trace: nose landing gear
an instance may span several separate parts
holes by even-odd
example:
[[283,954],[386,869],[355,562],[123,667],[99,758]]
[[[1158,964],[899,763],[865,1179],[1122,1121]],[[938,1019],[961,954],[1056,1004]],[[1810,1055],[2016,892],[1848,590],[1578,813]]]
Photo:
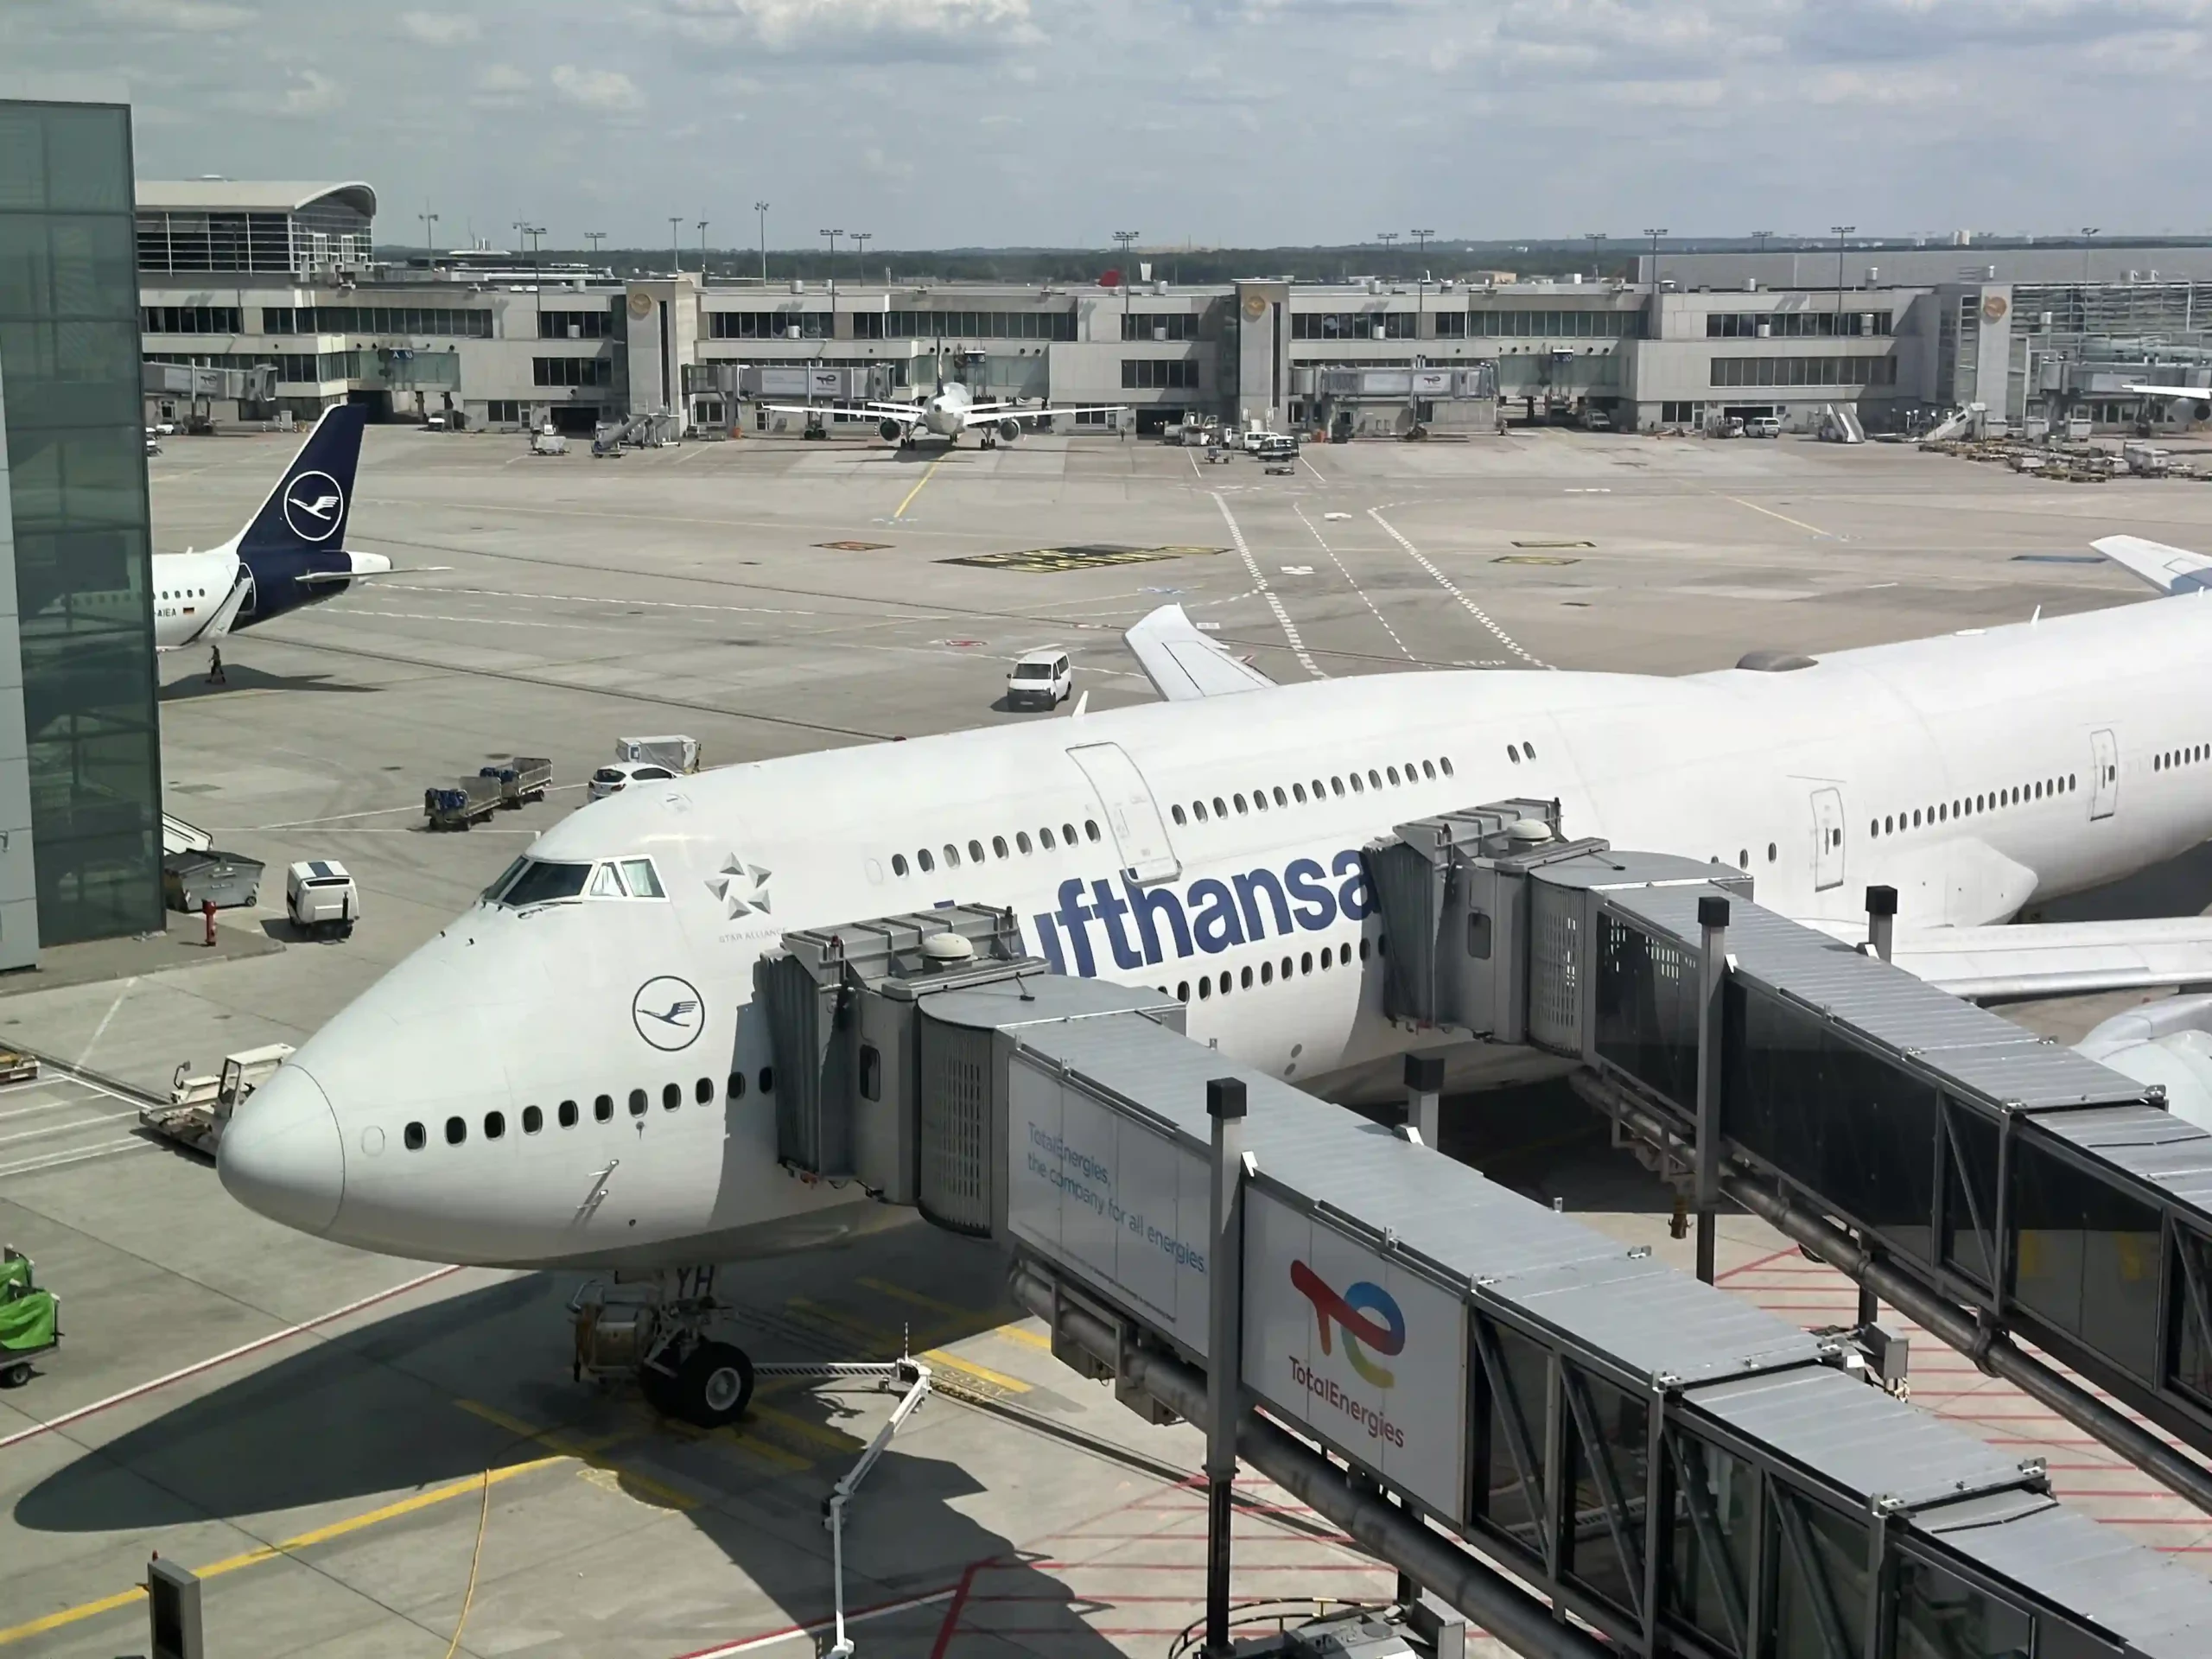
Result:
[[753,1393],[755,1370],[742,1349],[709,1335],[709,1328],[724,1311],[713,1294],[715,1270],[711,1266],[626,1275],[618,1273],[612,1282],[593,1281],[580,1287],[569,1306],[575,1333],[574,1376],[602,1383],[634,1379],[648,1405],[663,1416],[711,1430],[742,1418]]

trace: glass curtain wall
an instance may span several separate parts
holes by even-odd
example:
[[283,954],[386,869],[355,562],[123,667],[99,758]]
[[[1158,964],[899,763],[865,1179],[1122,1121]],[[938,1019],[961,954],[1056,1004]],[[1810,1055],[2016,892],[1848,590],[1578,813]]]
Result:
[[151,607],[149,517],[143,448],[130,115],[127,106],[0,101],[0,379],[12,490],[16,577],[40,939],[48,945],[161,928],[159,743]]

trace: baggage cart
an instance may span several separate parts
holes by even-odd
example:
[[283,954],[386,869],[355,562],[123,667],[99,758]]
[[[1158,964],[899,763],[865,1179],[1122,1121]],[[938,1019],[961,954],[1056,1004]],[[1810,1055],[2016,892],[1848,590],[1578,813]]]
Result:
[[498,779],[501,790],[500,805],[516,809],[529,802],[543,800],[551,783],[553,769],[550,758],[517,755],[506,762],[480,767],[480,775]]
[[258,888],[264,867],[261,861],[211,848],[204,850],[166,854],[162,860],[164,900],[169,909],[188,913],[198,912],[210,901],[219,909],[251,906],[257,902]]
[[35,1358],[59,1347],[61,1338],[58,1315],[60,1297],[36,1285],[33,1261],[11,1247],[0,1247],[0,1389],[13,1389],[29,1382]]
[[504,791],[499,777],[480,774],[455,779],[451,785],[430,786],[424,792],[424,812],[430,830],[466,830],[490,817],[502,804]]

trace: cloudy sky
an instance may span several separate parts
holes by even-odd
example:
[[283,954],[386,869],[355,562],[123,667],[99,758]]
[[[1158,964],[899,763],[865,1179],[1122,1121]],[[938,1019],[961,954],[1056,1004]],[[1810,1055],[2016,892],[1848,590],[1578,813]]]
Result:
[[418,239],[414,213],[436,211],[440,241],[511,243],[518,219],[547,226],[549,246],[604,229],[616,245],[660,245],[671,215],[707,219],[715,245],[750,245],[764,197],[772,245],[797,245],[826,226],[874,232],[879,248],[986,245],[1104,245],[1115,228],[1138,229],[1147,245],[1351,242],[1419,225],[1449,236],[1632,235],[1647,224],[1707,235],[1856,223],[1863,232],[2212,230],[2200,182],[2212,59],[2212,0],[492,0],[348,7],[298,0],[0,0],[0,61],[13,69],[118,74],[132,90],[141,176],[365,178],[380,193],[380,240]]

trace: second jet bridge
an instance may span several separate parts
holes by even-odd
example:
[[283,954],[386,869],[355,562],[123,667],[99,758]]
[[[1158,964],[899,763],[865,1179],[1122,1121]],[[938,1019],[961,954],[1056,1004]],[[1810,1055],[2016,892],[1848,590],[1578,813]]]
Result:
[[[1021,953],[1010,916],[962,907],[791,936],[756,971],[775,1050],[785,1161],[813,1178],[858,1181],[948,1227],[1009,1248],[1016,1295],[1052,1325],[1054,1351],[1152,1419],[1209,1416],[1209,1377],[1225,1375],[1236,1452],[1376,1554],[1523,1653],[1594,1659],[1607,1652],[1741,1659],[1906,1659],[1955,1650],[1959,1631],[2039,1659],[2197,1659],[2212,1646],[2212,1585],[2055,1503],[2039,1464],[2016,1461],[1853,1377],[1842,1345],[1684,1275],[1396,1133],[1224,1058],[1181,1034],[1182,1006],[1148,989],[1059,976]],[[1599,994],[1617,976],[1590,947],[1630,904],[1713,895],[1701,872],[1583,849],[1548,866],[1574,950],[1553,987],[1562,1033],[1635,1032]],[[1244,1108],[1238,1154],[1225,1151],[1230,1097]]]
[[1385,1007],[1395,1018],[1494,1041],[1526,1044],[1583,1063],[1577,1086],[1652,1143],[1707,1211],[1722,1189],[1840,1263],[1929,1327],[2210,1508],[2212,1478],[2011,1345],[2004,1332],[2017,1332],[2201,1451],[2212,1452],[2212,1135],[2171,1115],[2140,1084],[1918,980],[1878,957],[1748,902],[1748,878],[1713,865],[1556,839],[1541,804],[1514,802],[1408,823],[1367,855],[1390,946]]

